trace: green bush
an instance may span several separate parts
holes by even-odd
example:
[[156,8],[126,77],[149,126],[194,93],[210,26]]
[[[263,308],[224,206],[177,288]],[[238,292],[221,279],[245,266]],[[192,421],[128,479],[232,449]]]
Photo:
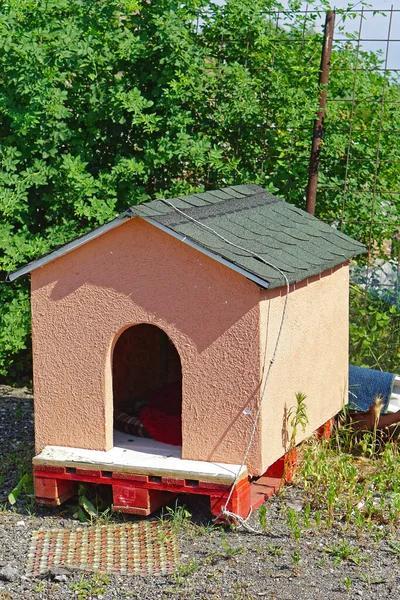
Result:
[[[308,21],[301,54],[295,41],[305,28],[300,16],[294,16],[286,26],[277,28],[264,12],[281,6],[277,0],[228,0],[222,6],[205,0],[58,0],[6,0],[0,7],[0,277],[113,217],[127,207],[158,196],[172,197],[219,186],[253,182],[263,185],[294,204],[304,206],[312,125],[318,106],[318,78],[321,35],[314,30],[312,18]],[[348,67],[345,71],[332,70],[330,95],[347,101],[329,104],[322,156],[321,182],[325,189],[318,195],[318,216],[341,224],[343,194],[326,190],[326,186],[339,187],[346,174],[347,127],[351,112],[351,95],[356,55],[351,44],[333,52],[333,65]],[[29,338],[28,287],[26,283],[0,286],[0,375],[10,380],[27,373]],[[377,249],[390,237],[398,221],[399,208],[390,192],[399,178],[399,165],[389,162],[396,150],[388,137],[381,136],[379,193],[374,193],[375,211],[373,234]],[[343,225],[344,231],[362,240],[370,240],[369,216],[374,164],[354,162],[347,175],[346,216],[352,222]],[[382,59],[364,51],[358,58],[359,84],[367,96],[375,97],[385,82],[385,99],[398,100],[400,87],[374,70]],[[380,122],[380,103],[373,103],[367,109],[357,106],[353,115],[356,156],[370,155],[376,141],[372,132]],[[400,128],[397,103],[382,115],[384,129]],[[314,6],[324,7],[324,1],[315,0]],[[365,189],[363,199],[356,192]]]
[[399,372],[400,358],[400,308],[368,295],[366,300],[364,290],[355,286],[351,286],[350,291],[350,361],[353,365],[372,368],[395,373]]

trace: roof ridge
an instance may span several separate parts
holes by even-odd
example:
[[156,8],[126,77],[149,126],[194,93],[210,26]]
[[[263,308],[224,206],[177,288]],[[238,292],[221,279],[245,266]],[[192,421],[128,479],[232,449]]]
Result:
[[[210,218],[238,213],[254,208],[280,202],[282,201],[267,192],[263,192],[241,198],[234,198],[222,200],[214,204],[210,204],[203,206],[184,209],[176,207],[176,211],[172,206],[174,199],[165,199],[165,204],[171,209],[168,211],[163,211],[156,218],[164,225],[170,227],[178,226],[187,221],[186,215],[194,219],[203,221]],[[140,211],[135,211],[136,206],[131,208],[131,214],[135,213],[139,214]]]

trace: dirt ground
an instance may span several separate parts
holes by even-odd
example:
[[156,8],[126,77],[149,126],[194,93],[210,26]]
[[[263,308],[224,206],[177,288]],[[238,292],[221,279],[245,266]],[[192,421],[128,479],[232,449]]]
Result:
[[[166,577],[108,577],[68,570],[60,574],[51,573],[40,579],[26,575],[26,561],[32,531],[39,529],[83,527],[73,515],[74,509],[67,506],[51,509],[35,505],[32,496],[22,494],[13,508],[7,501],[7,496],[24,473],[28,472],[33,454],[33,399],[29,390],[0,386],[0,600],[49,598],[58,600],[94,598],[111,599],[134,598],[148,600],[168,598],[249,600],[259,598],[282,600],[335,600],[353,598],[381,598],[400,599],[400,543],[398,533],[386,525],[360,531],[353,530],[343,523],[328,529],[323,522],[317,523],[313,512],[307,517],[301,486],[286,486],[285,490],[267,503],[265,532],[257,534],[242,529],[234,530],[211,526],[205,498],[180,497],[180,503],[191,513],[193,524],[180,520],[183,510],[174,512],[180,551],[180,562],[174,575]],[[261,531],[259,514],[255,513],[249,518],[249,525]],[[159,518],[160,512],[148,518]]]

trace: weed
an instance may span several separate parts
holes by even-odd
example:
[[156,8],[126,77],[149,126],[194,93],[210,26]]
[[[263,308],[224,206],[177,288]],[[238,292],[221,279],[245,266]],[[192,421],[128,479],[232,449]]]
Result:
[[283,552],[284,551],[282,547],[278,546],[275,546],[270,544],[270,545],[267,546],[267,550],[270,555],[275,556],[282,556]]
[[349,561],[355,564],[359,565],[362,560],[365,560],[365,558],[359,555],[359,549],[353,546],[344,539],[339,545],[334,546],[331,548],[327,547],[323,549],[328,553],[332,555],[334,559],[334,565],[336,566],[344,561]]
[[349,577],[348,577],[343,580],[342,581],[343,584],[347,592],[350,592],[352,585],[352,579]]
[[291,508],[289,508],[288,513],[288,524],[293,534],[294,538],[297,544],[299,542],[301,535],[301,529],[299,525],[298,524],[296,512]]
[[299,391],[296,395],[296,406],[292,406],[287,413],[286,420],[286,429],[289,424],[291,430],[291,434],[288,447],[286,452],[283,472],[282,477],[282,481],[286,481],[288,469],[290,468],[290,463],[296,444],[297,429],[300,425],[304,434],[306,427],[309,422],[307,415],[307,408],[305,402],[306,396]]
[[9,503],[13,506],[17,501],[22,492],[28,495],[33,495],[33,479],[31,473],[25,473],[11,492],[9,493],[8,498]]
[[366,526],[366,516],[361,511],[356,508],[353,513],[353,522],[357,529],[360,535],[363,532]]
[[82,522],[88,522],[93,523],[106,524],[113,520],[121,519],[121,515],[117,515],[113,512],[111,507],[107,505],[107,501],[103,499],[102,495],[99,493],[98,486],[89,486],[81,483],[78,488],[78,504],[69,506],[70,510],[72,510],[75,518],[78,518]]
[[372,532],[372,536],[376,544],[378,544],[385,538],[386,534],[385,530],[381,529],[376,529]]
[[310,525],[310,519],[311,507],[309,503],[305,505],[304,509],[304,513],[303,517],[304,527],[307,529],[309,529]]
[[[343,431],[339,425],[332,440],[311,441],[304,444],[302,460],[297,476],[300,484],[303,488],[306,501],[315,510],[314,517],[318,528],[323,518],[329,528],[338,520],[356,527],[360,535],[368,528],[372,529],[375,523],[389,523],[394,532],[400,521],[400,486],[397,475],[400,468],[400,459],[397,443],[385,443],[376,453],[370,431],[364,435],[356,434],[347,426]],[[305,515],[305,527],[309,517]]]
[[210,536],[214,533],[216,529],[216,525],[215,524],[210,522],[210,523],[195,525],[194,529],[197,535],[202,536],[206,536],[206,537]]
[[108,584],[110,580],[108,576],[98,572],[95,572],[89,576],[85,574],[82,575],[78,583],[70,583],[70,588],[74,591],[79,600],[84,600],[92,598],[95,595],[103,594],[106,590]]
[[372,582],[371,580],[371,576],[368,574],[364,573],[360,573],[360,577],[366,584],[369,589],[370,587]]
[[297,404],[289,409],[287,416],[287,419],[292,429],[291,438],[291,444],[293,441],[293,448],[296,444],[297,429],[300,425],[304,434],[306,427],[309,422],[307,415],[307,407],[305,403],[306,397],[303,393],[299,392],[296,395],[296,400]]
[[395,554],[399,557],[400,557],[400,542],[393,541],[389,541],[388,544],[388,548],[387,548],[390,553]]
[[261,529],[263,533],[265,533],[267,528],[267,509],[265,504],[264,504],[260,507],[259,512],[259,520]]
[[249,587],[249,583],[245,582],[241,581],[243,582],[234,582],[232,586],[232,591],[234,594],[232,597],[233,600],[254,600],[254,596],[247,591]]
[[296,514],[293,508],[289,508],[288,510],[287,519],[288,524],[291,530],[293,531],[297,524],[297,519]]
[[299,564],[301,557],[300,552],[297,550],[291,554],[291,558],[292,558],[294,564],[297,565]]
[[181,586],[184,582],[186,577],[192,574],[198,570],[199,565],[196,559],[190,559],[187,563],[179,565],[176,569],[173,575],[173,578],[177,586]]
[[234,547],[230,545],[228,541],[227,536],[224,536],[221,540],[221,545],[224,551],[226,557],[230,558],[244,553],[245,549],[242,547]]
[[33,586],[34,591],[37,593],[43,593],[45,589],[46,585],[44,581],[40,581],[40,582]]
[[173,508],[167,506],[163,508],[162,513],[159,519],[162,523],[169,522],[174,532],[178,532],[181,528],[185,529],[192,528],[193,524],[191,520],[192,514],[183,506],[178,504],[177,500]]

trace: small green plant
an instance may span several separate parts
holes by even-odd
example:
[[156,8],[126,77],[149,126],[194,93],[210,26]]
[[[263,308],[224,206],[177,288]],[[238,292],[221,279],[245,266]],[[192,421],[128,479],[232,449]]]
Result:
[[248,592],[249,584],[248,582],[241,581],[237,581],[232,584],[232,594],[233,592],[232,600],[254,600],[254,596]]
[[33,479],[31,473],[25,473],[21,478],[18,483],[14,488],[8,495],[8,500],[11,505],[15,505],[22,492],[28,495],[33,495]]
[[282,547],[270,544],[267,546],[267,550],[270,555],[275,556],[282,556],[283,552],[284,551]]
[[160,518],[159,518],[162,523],[168,522],[173,530],[173,531],[177,532],[182,529],[192,528],[193,524],[191,520],[192,515],[186,508],[186,507],[178,504],[178,501],[176,501],[174,507],[169,507],[167,506],[163,508]]
[[287,518],[288,524],[293,534],[294,538],[297,544],[299,542],[301,535],[301,529],[298,523],[297,515],[293,508],[289,508],[288,512],[288,516]]
[[267,509],[265,504],[264,504],[260,507],[259,512],[259,521],[262,532],[265,533],[267,528]]
[[343,580],[342,581],[343,584],[347,592],[350,592],[352,585],[352,579],[349,577],[348,577]]
[[230,545],[228,539],[226,535],[224,535],[221,540],[221,547],[223,548],[225,556],[229,558],[245,553],[245,549],[242,547],[234,547]]
[[83,574],[77,583],[71,583],[70,586],[79,600],[88,600],[97,595],[103,594],[106,590],[107,586],[110,582],[110,578],[104,574],[95,571],[93,574],[89,575]]
[[309,529],[310,525],[310,519],[311,507],[309,503],[307,503],[304,508],[304,512],[303,517],[304,527],[307,529]]
[[399,558],[400,556],[400,542],[392,541],[392,540],[388,542],[388,548],[387,548],[389,552],[398,556]]
[[93,521],[91,520],[96,519],[99,517],[99,513],[97,509],[89,499],[88,500],[86,486],[80,483],[78,490],[78,502],[77,513],[78,519],[82,522]]
[[229,596],[234,600],[254,600],[254,596],[248,592],[249,583],[244,581],[235,581],[232,585],[232,596]]
[[349,561],[355,564],[360,564],[364,557],[360,556],[358,547],[352,546],[348,541],[344,540],[339,544],[330,548],[325,546],[324,551],[332,555],[334,559],[334,565],[336,566],[344,561]]
[[33,586],[33,588],[35,592],[40,594],[43,593],[46,587],[46,585],[44,581],[41,581],[39,582]]
[[374,529],[372,533],[372,536],[376,544],[378,544],[385,538],[386,534],[385,530],[381,529]]
[[297,518],[296,513],[293,508],[289,508],[288,510],[287,517],[287,521],[290,528],[293,531],[297,524]]
[[209,537],[210,536],[214,533],[216,529],[216,525],[214,523],[210,522],[209,523],[201,524],[196,524],[193,529],[194,529],[194,535],[203,536]]
[[291,429],[291,432],[289,442],[285,456],[284,466],[282,476],[282,482],[287,481],[289,472],[291,471],[293,454],[297,443],[296,439],[298,427],[301,426],[304,433],[309,421],[307,415],[307,408],[305,403],[306,397],[303,393],[299,392],[296,395],[296,405],[290,408],[287,413],[285,426],[287,433],[288,425]]
[[287,422],[289,423],[292,430],[289,448],[290,449],[296,445],[296,441],[297,431],[300,425],[304,434],[306,427],[309,422],[307,414],[307,407],[305,401],[307,396],[300,392],[296,393],[296,406],[292,406],[289,410],[287,416]]
[[294,564],[297,565],[299,564],[301,557],[300,552],[297,550],[295,550],[291,555],[291,557],[293,561]]
[[73,511],[74,517],[85,523],[88,522],[94,522],[107,524],[112,520],[121,518],[120,516],[114,514],[111,507],[106,505],[107,503],[98,492],[97,488],[80,484],[78,488],[78,503],[75,505],[70,505],[69,508]]
[[199,567],[198,560],[191,558],[187,563],[181,564],[177,566],[173,575],[173,578],[177,586],[179,586],[183,584],[187,576],[191,575],[197,571]]

